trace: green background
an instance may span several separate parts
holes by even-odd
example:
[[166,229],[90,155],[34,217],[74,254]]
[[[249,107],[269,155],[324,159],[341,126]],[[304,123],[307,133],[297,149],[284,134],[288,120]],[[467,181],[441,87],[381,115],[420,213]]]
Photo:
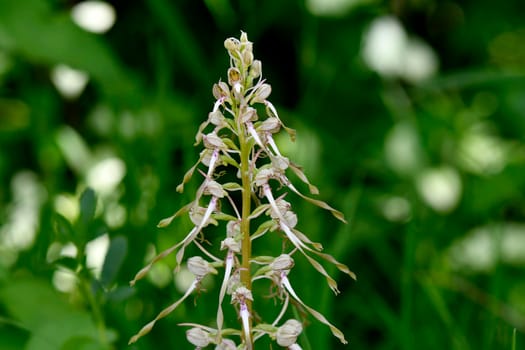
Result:
[[[156,326],[150,334],[128,348],[126,340],[164,308],[183,294],[172,281],[173,258],[169,258],[132,290],[127,284],[156,250],[165,249],[184,236],[190,227],[184,219],[163,230],[155,225],[190,200],[198,181],[193,181],[182,196],[174,190],[188,168],[197,160],[199,149],[193,147],[195,132],[213,106],[212,84],[225,77],[229,61],[222,41],[246,31],[273,92],[270,98],[286,124],[299,132],[295,145],[279,138],[284,153],[301,166],[321,191],[320,198],[344,212],[350,224],[343,225],[318,208],[289,195],[299,218],[298,228],[325,246],[325,251],[349,266],[358,276],[357,283],[335,273],[342,293],[334,298],[323,278],[299,258],[290,279],[305,302],[323,313],[346,334],[351,349],[512,349],[514,328],[516,349],[525,349],[525,67],[525,3],[521,0],[491,1],[392,0],[344,1],[333,12],[319,13],[313,6],[320,1],[180,1],[158,0],[114,1],[117,23],[105,34],[91,34],[74,25],[69,14],[75,0],[0,0],[0,292],[0,349],[191,349],[178,322],[209,322],[214,318],[218,279]],[[398,72],[389,76],[370,69],[362,53],[369,27],[386,16],[397,19],[409,37],[429,47],[440,66],[427,80],[415,81]],[[61,63],[86,72],[90,80],[79,98],[64,98],[54,86],[49,73]],[[325,326],[309,316],[307,328],[299,340],[304,349],[343,349]],[[95,280],[84,253],[88,242],[106,233],[111,242],[101,275]],[[114,183],[85,193],[95,167],[106,160]],[[67,291],[56,290],[56,271],[67,271],[76,276],[77,286]],[[75,257],[61,257],[60,250],[70,241],[80,253]],[[270,317],[273,303],[261,301],[260,316]],[[28,239],[12,243],[12,232],[29,233]]]

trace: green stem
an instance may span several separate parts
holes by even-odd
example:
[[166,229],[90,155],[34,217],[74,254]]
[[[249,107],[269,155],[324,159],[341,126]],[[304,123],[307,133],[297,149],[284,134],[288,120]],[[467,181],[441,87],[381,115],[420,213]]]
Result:
[[98,329],[100,341],[104,346],[108,346],[108,341],[106,335],[106,328],[104,318],[99,304],[96,300],[94,295],[91,291],[91,289],[88,281],[81,277],[80,278],[80,285],[82,292],[87,300],[91,309],[93,318],[97,329]]
[[[242,256],[240,276],[241,278],[241,283],[251,291],[251,272],[250,268],[251,252],[250,223],[249,217],[251,213],[251,179],[249,167],[251,148],[245,136],[245,129],[241,122],[239,125],[239,135],[241,166],[242,196],[242,214],[240,228],[242,236],[242,243],[241,252]],[[245,339],[248,349],[253,349],[252,339]],[[252,313],[252,302],[247,299],[247,305],[250,316]],[[251,318],[249,326],[251,331]]]

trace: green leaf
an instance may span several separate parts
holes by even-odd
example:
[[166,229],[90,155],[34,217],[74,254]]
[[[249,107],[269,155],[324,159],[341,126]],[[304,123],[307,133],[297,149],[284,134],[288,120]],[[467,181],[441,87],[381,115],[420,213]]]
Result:
[[95,193],[93,189],[87,188],[82,194],[80,198],[80,210],[79,223],[83,224],[84,226],[88,224],[94,217],[96,208],[96,202],[97,202]]
[[16,350],[23,349],[25,344],[29,338],[29,334],[26,329],[25,329],[15,321],[0,316],[0,349],[5,350]]
[[87,336],[81,335],[79,336],[71,337],[63,344],[60,350],[107,350],[107,347],[102,346],[97,340]]
[[106,296],[107,300],[115,302],[119,302],[127,299],[135,293],[135,289],[132,288],[127,286],[122,286],[108,292]]
[[55,232],[58,237],[59,241],[66,242],[74,240],[75,234],[72,226],[70,222],[63,216],[61,214],[55,213],[53,220],[53,227]]
[[[109,45],[105,41],[103,37],[86,32],[73,23],[70,17],[60,11],[53,11],[52,2],[41,0],[27,0],[23,1],[11,0],[1,0],[0,5],[0,22],[2,26],[2,36],[8,48],[30,62],[39,64],[54,65],[60,63],[85,71],[96,80],[106,93],[114,95],[127,93],[134,90],[135,85],[130,74],[123,69],[120,62]],[[19,20],[24,17],[24,21]]]
[[118,236],[111,240],[102,268],[100,280],[103,286],[107,287],[111,285],[114,281],[121,267],[127,253],[127,249],[128,245],[126,238],[122,236]]
[[243,189],[241,185],[237,183],[233,182],[227,182],[229,183],[225,183],[222,185],[223,189],[227,190],[228,191],[235,191],[239,190],[242,191]]
[[70,306],[46,281],[27,277],[29,278],[14,279],[0,290],[0,297],[8,314],[30,333],[30,339],[25,345],[24,350],[55,350],[59,349],[72,338],[79,337],[98,339],[99,333],[93,322],[91,315],[85,311],[79,311]]

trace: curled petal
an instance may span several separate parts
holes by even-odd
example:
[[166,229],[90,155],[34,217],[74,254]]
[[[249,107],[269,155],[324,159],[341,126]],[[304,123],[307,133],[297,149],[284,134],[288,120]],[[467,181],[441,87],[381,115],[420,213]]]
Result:
[[281,283],[285,288],[290,295],[300,304],[313,316],[322,323],[329,327],[333,335],[337,337],[344,345],[348,343],[345,338],[343,333],[339,329],[333,325],[320,313],[306,305],[297,295],[291,285],[285,273],[281,274]]

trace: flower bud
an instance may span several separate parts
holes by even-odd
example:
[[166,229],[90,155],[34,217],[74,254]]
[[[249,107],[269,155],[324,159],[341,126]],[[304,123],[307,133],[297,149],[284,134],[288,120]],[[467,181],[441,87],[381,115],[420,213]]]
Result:
[[289,228],[293,228],[297,225],[298,221],[297,215],[293,212],[292,211],[288,211],[283,214],[286,224]]
[[230,96],[230,92],[229,88],[227,84],[221,81],[220,82],[213,85],[213,87],[212,92],[214,97],[218,100],[222,98],[226,98]]
[[210,334],[204,330],[200,328],[195,327],[186,331],[186,337],[189,342],[199,348],[201,348],[205,347],[209,345],[211,341],[210,336]]
[[278,172],[282,172],[288,168],[289,166],[289,162],[288,158],[280,156],[272,156],[271,161],[272,161],[272,165]]
[[278,118],[272,117],[265,119],[260,125],[259,125],[257,129],[262,132],[266,132],[275,133],[279,131],[281,126],[281,122]]
[[294,261],[292,257],[287,254],[281,254],[281,255],[274,259],[274,261],[269,264],[269,267],[274,271],[279,271],[290,270],[294,265]]
[[188,270],[194,274],[197,278],[201,278],[208,274],[209,273],[216,274],[217,272],[215,268],[208,262],[201,257],[199,256],[195,256],[188,259],[187,264]]
[[247,299],[253,301],[253,297],[251,291],[245,287],[241,285],[241,286],[237,287],[235,291],[233,292],[232,297],[232,303],[245,303]]
[[211,159],[214,152],[212,149],[208,149],[206,148],[200,153],[202,165],[203,164],[208,167],[210,164]]
[[210,122],[211,123],[216,126],[223,127],[225,127],[227,124],[224,115],[218,110],[209,113],[208,118]]
[[248,41],[242,44],[243,48],[241,50],[244,52],[253,52],[253,43]]
[[222,339],[221,343],[216,346],[215,349],[216,350],[236,350],[237,348],[236,344],[231,340],[229,339]]
[[233,273],[228,282],[227,288],[227,292],[225,292],[229,295],[233,295],[233,294],[237,288],[241,285],[240,282],[240,274],[238,273]]
[[302,331],[302,326],[300,322],[294,319],[290,319],[284,323],[281,327],[279,327],[276,333],[276,340],[279,346],[287,347],[291,346],[297,342],[297,338]]
[[226,146],[220,137],[213,131],[214,132],[208,133],[210,134],[203,135],[203,138],[204,146],[209,149],[213,149],[218,148],[223,149],[227,148]]
[[254,121],[258,118],[256,109],[252,107],[247,107],[240,116],[241,122],[245,123],[249,121]]
[[233,238],[240,235],[240,221],[229,221],[227,224],[226,228],[227,230],[227,236]]
[[[290,203],[281,198],[279,198],[275,200],[275,203],[281,215],[285,215],[289,210],[290,212],[291,207]],[[278,218],[277,213],[273,213],[273,210],[271,209],[270,213],[273,219]]]
[[262,168],[264,169],[260,169],[255,178],[255,182],[256,186],[260,187],[264,184],[268,183],[269,179],[275,176],[275,173],[273,169],[269,168]]
[[215,225],[217,225],[217,221],[214,219],[210,217],[205,223],[201,223],[207,210],[206,208],[198,206],[195,206],[190,209],[189,214],[190,219],[193,223],[193,224],[197,226],[202,224],[202,227],[205,227],[211,223]]
[[231,37],[224,41],[224,47],[230,52],[234,52],[240,49],[240,46],[241,44],[239,40],[235,38]]
[[271,93],[271,87],[269,84],[263,83],[265,84],[261,84],[257,90],[252,98],[251,103],[251,104],[256,103],[264,103],[268,97]]
[[241,250],[241,246],[240,242],[231,237],[228,237],[222,241],[221,244],[221,250],[227,249],[232,251],[236,253],[239,253]]
[[248,40],[247,33],[243,31],[241,31],[240,42],[240,43],[244,43],[242,44],[249,42]]
[[209,180],[206,185],[205,194],[209,194],[215,197],[222,198],[224,197],[226,193],[222,187],[219,183],[213,180]]
[[247,66],[248,66],[253,62],[254,58],[254,56],[251,50],[245,50],[242,55],[243,61],[243,63]]
[[260,60],[253,60],[253,61],[250,67],[249,76],[254,79],[254,78],[258,78],[261,75],[262,71],[262,65]]

